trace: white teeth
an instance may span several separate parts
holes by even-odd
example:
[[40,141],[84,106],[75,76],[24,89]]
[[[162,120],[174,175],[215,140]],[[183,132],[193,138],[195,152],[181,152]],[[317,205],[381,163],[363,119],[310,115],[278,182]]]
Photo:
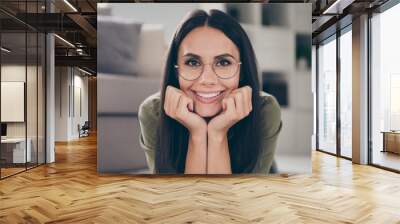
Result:
[[219,95],[221,92],[206,93],[204,93],[196,92],[197,95],[201,97],[207,98],[211,98]]

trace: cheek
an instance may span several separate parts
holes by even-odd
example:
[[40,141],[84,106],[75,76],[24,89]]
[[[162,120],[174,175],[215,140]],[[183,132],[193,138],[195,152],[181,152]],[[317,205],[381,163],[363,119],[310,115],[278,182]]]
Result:
[[179,82],[179,86],[180,90],[184,92],[186,96],[192,99],[193,100],[195,100],[195,96],[193,92],[191,90],[193,86],[193,83],[189,82],[185,80],[181,80],[180,78]]
[[237,76],[231,80],[224,80],[224,85],[228,91],[229,92],[230,92],[238,88],[239,88],[239,76]]
[[179,86],[180,90],[181,90],[187,94],[191,91],[188,90],[190,90],[193,84],[181,79],[180,77],[179,82]]

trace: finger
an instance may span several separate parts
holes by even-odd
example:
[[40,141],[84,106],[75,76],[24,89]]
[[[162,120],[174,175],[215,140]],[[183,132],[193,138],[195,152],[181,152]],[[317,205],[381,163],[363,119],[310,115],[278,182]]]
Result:
[[242,92],[243,98],[243,105],[245,116],[247,116],[250,111],[250,106],[249,101],[250,101],[249,97],[249,93],[248,91],[244,91]]
[[235,101],[233,97],[229,97],[227,98],[226,99],[226,114],[230,115],[231,116],[235,116],[236,110]]
[[167,115],[169,115],[169,106],[171,99],[171,90],[170,86],[167,86],[165,94],[164,105],[164,110]]
[[223,99],[222,102],[222,107],[224,113],[226,110],[226,99]]
[[[174,88],[173,89],[176,94],[181,95],[188,98],[188,99],[192,99],[189,97],[188,97],[186,93],[180,89],[178,88],[172,87],[170,88]],[[194,108],[194,103],[192,102],[187,106],[188,110],[192,110],[193,112]],[[178,105],[177,106],[178,108]]]
[[242,91],[240,90],[244,87],[240,87],[240,88],[235,89],[231,91],[231,94],[234,94],[240,91]]
[[184,101],[186,109],[190,112],[193,112],[194,110],[194,103],[193,99],[189,97],[185,94],[183,93],[185,92],[181,92],[184,94],[182,94],[182,98]]
[[247,104],[244,99],[244,95],[243,91],[238,91],[240,92],[235,93],[234,97],[236,108],[236,115],[240,118],[244,117],[246,115],[247,109]]
[[252,110],[252,91],[253,91],[251,87],[249,86],[247,87],[249,88],[248,95],[248,100],[250,111]]
[[180,118],[183,118],[186,114],[188,110],[186,101],[187,101],[184,96],[180,95],[176,109],[175,108],[177,118],[181,120],[183,120]]
[[245,112],[247,110],[251,111],[252,109],[252,89],[249,85],[233,90],[231,93],[233,93],[231,94],[241,92],[243,95],[243,99],[246,104],[244,108],[245,108]]
[[176,113],[178,106],[179,101],[181,96],[176,90],[172,90],[170,94],[170,100],[168,105],[170,116],[171,114],[174,119],[176,117]]
[[179,102],[177,110],[178,109],[181,113],[181,115],[186,115],[190,110],[190,104],[192,104],[192,99],[183,95],[182,94]]
[[245,104],[245,108],[248,115],[251,112],[252,108],[252,89],[249,87],[245,88],[245,92],[244,90],[243,92]]
[[189,111],[192,112],[194,111],[194,103],[192,99],[191,98],[188,106]]
[[175,92],[174,101],[172,107],[172,109],[176,112],[180,107],[180,102],[182,101],[183,95],[178,93],[179,92]]

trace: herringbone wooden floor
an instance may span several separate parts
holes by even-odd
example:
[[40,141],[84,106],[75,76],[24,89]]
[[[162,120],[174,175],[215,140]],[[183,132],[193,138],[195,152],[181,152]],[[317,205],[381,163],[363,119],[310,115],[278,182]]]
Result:
[[56,148],[56,163],[40,167],[4,180],[0,181],[0,223],[211,223],[382,223],[400,223],[400,175],[368,166],[352,165],[351,162],[318,152],[313,153],[313,175],[277,176],[264,177],[256,176],[226,177],[169,177],[157,178],[145,176],[98,175],[96,171],[96,139],[92,137],[66,144],[58,144]]

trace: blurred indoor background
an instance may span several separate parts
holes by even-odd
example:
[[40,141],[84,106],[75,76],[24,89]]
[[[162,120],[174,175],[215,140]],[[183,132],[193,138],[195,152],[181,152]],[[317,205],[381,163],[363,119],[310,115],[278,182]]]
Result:
[[311,67],[311,3],[299,4],[280,4],[276,3],[264,4],[254,3],[250,4],[230,3],[152,4],[100,3],[98,7],[98,171],[103,172],[146,172],[146,162],[143,151],[139,144],[139,127],[137,115],[139,105],[147,96],[158,91],[160,87],[165,54],[175,29],[185,14],[194,9],[219,9],[225,11],[240,22],[250,38],[258,60],[260,84],[264,91],[274,95],[281,105],[283,128],[279,138],[276,154],[278,173],[311,173],[311,157],[313,126],[313,94]]

